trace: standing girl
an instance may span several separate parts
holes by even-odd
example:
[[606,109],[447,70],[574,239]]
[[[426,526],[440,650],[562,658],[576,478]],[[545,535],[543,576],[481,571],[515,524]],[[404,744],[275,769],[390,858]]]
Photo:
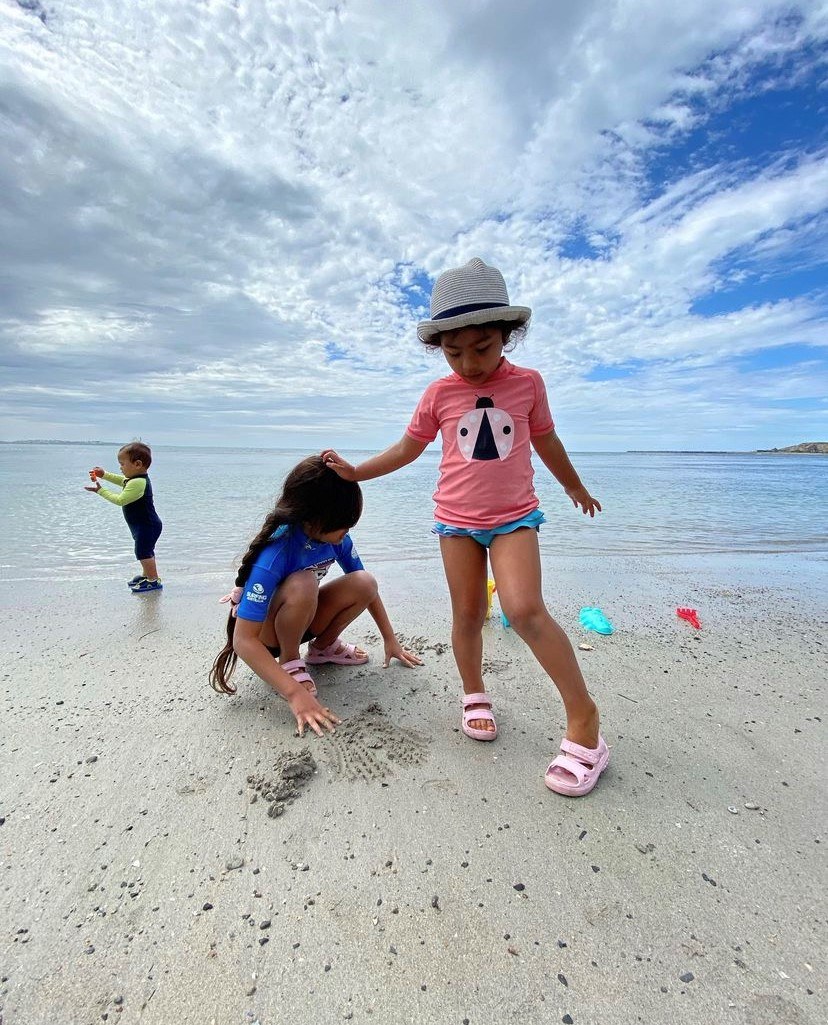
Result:
[[[362,665],[369,660],[364,650],[340,640],[340,632],[367,609],[376,623],[385,644],[385,666],[395,657],[408,667],[422,664],[419,658],[399,645],[379,594],[376,579],[365,570],[347,531],[361,518],[362,489],[328,469],[318,455],[302,460],[286,477],[281,495],[242,559],[233,591],[221,600],[232,604],[227,624],[227,642],[214,661],[210,674],[211,686],[220,693],[236,693],[230,679],[239,657],[290,704],[301,737],[307,724],[320,736],[324,727],[330,731],[340,719],[316,700],[316,687],[306,664]],[[320,584],[334,560],[344,573],[326,584]],[[304,661],[299,655],[300,644],[310,641]]]
[[599,732],[599,712],[588,692],[570,641],[544,606],[537,532],[544,519],[533,486],[530,445],[576,506],[591,517],[602,508],[583,485],[555,431],[541,374],[513,365],[503,357],[515,335],[522,335],[531,315],[530,308],[510,305],[502,273],[476,257],[463,267],[448,270],[436,279],[431,302],[431,319],[418,324],[419,339],[429,348],[440,349],[453,373],[428,386],[401,441],[355,467],[329,449],[321,456],[345,480],[364,481],[395,471],[417,459],[439,431],[442,436],[442,456],[437,490],[434,532],[438,534],[452,608],[452,646],[464,689],[462,729],[472,739],[493,741],[498,731],[482,678],[482,629],[486,612],[487,553],[503,611],[561,693],[567,717],[566,737],[545,775],[546,786],[562,795],[579,796],[591,792],[608,761],[608,748]]

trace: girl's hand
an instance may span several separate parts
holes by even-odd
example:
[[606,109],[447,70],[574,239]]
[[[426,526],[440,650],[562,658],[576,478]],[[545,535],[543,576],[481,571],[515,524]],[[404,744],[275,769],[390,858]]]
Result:
[[93,485],[86,485],[84,488],[85,491],[96,493],[100,491],[101,487],[100,483],[96,480]]
[[398,659],[405,667],[412,668],[423,664],[422,660],[415,654],[405,648],[395,638],[385,642],[385,659],[382,667],[387,668],[393,658]]
[[103,468],[96,466],[89,470],[90,479],[95,477],[99,478],[103,477],[105,472]]
[[585,515],[594,517],[595,511],[603,511],[600,503],[594,498],[590,494],[585,487],[582,485],[576,488],[567,489],[566,493],[576,507],[580,507]]
[[288,702],[296,719],[297,735],[301,738],[307,725],[319,736],[323,736],[322,726],[330,732],[334,731],[335,725],[340,723],[341,719],[334,714],[329,708],[321,706],[315,697],[302,688],[302,692],[297,692]]
[[333,450],[325,450],[320,454],[324,464],[336,472],[341,478],[351,481],[356,481],[356,476],[355,467],[342,458]]

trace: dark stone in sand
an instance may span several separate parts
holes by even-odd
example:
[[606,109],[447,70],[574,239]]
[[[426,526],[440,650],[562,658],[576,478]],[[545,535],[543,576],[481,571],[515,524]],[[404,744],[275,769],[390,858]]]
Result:
[[688,983],[694,980],[695,977],[693,973],[688,971],[679,976],[680,980],[685,983]]

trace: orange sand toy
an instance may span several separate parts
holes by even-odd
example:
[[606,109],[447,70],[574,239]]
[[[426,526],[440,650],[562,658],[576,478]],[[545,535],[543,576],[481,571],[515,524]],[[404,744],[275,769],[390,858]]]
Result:
[[701,629],[701,625],[698,617],[697,610],[685,607],[678,607],[676,611],[677,616],[691,624],[696,630]]

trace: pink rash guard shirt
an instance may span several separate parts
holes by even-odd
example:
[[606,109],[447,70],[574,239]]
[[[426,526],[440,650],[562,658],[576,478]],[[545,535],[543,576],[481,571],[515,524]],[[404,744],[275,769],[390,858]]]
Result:
[[454,526],[470,529],[489,529],[522,518],[539,506],[533,485],[530,439],[550,433],[554,428],[543,379],[537,371],[515,366],[505,359],[483,385],[471,386],[455,373],[434,382],[425,391],[414,412],[406,433],[419,442],[431,443],[439,432],[442,436],[442,451],[437,488],[434,494],[436,520]]

